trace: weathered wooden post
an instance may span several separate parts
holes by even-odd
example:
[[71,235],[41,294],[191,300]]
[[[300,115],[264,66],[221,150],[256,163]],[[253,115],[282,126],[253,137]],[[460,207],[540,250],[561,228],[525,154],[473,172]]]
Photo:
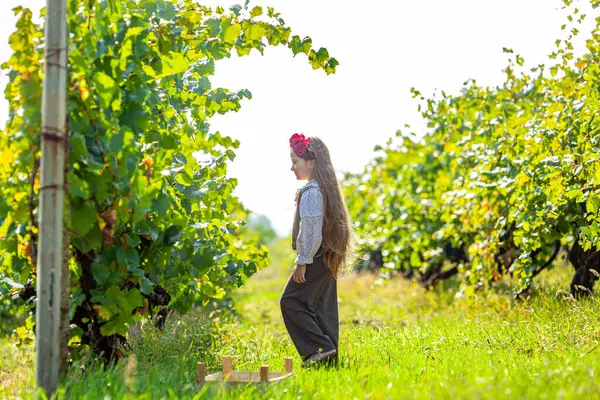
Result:
[[36,386],[43,388],[49,398],[55,392],[58,385],[60,348],[59,343],[61,292],[61,272],[63,257],[63,200],[64,160],[66,140],[66,125],[67,31],[67,15],[66,0],[47,0],[46,6],[44,79],[42,101],[41,147],[42,151],[40,175],[39,216],[39,241],[37,263],[36,347]]
[[286,357],[284,360],[285,368],[285,372],[288,373],[292,373],[293,371],[293,359],[290,357]]
[[207,368],[205,363],[203,362],[198,362],[197,365],[198,376],[197,377],[197,383],[200,384],[205,382],[206,378],[206,374]]

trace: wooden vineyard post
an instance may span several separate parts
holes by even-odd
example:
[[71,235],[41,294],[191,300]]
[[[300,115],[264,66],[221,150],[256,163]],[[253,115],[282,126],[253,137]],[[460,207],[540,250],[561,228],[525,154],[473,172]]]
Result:
[[67,34],[67,15],[66,0],[47,0],[46,7],[45,40],[45,58],[42,102],[41,151],[39,209],[39,242],[37,262],[36,347],[36,385],[44,390],[48,398],[52,397],[57,388],[60,365],[60,344],[61,271],[63,264],[63,237],[64,163],[67,134],[66,129]]

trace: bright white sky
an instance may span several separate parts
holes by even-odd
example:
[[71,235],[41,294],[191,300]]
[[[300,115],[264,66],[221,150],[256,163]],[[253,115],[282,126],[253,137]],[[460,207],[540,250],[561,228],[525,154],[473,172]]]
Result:
[[[423,125],[409,90],[413,86],[425,94],[444,89],[447,93],[456,93],[467,78],[475,78],[480,84],[493,85],[501,83],[506,57],[501,48],[508,47],[524,57],[528,68],[548,61],[547,57],[555,48],[555,40],[566,36],[559,28],[566,20],[561,0],[362,0],[253,0],[250,5],[274,6],[296,35],[312,37],[315,48],[323,46],[340,62],[337,74],[327,77],[323,71],[313,71],[303,55],[292,58],[291,52],[283,48],[268,49],[262,58],[258,53],[244,58],[235,57],[218,63],[213,85],[235,89],[250,89],[254,99],[244,102],[241,111],[214,118],[211,128],[241,141],[238,157],[230,167],[230,175],[239,179],[237,194],[250,210],[268,216],[279,234],[286,235],[291,229],[295,190],[300,184],[290,171],[288,137],[297,132],[321,137],[329,147],[335,168],[341,171],[359,172],[372,157],[374,145],[383,143],[408,122],[416,132],[423,132]],[[0,0],[0,60],[5,61],[11,54],[6,40],[15,27],[11,9],[18,4],[38,9],[45,5],[45,0]],[[595,15],[585,0],[581,0],[580,9],[588,12],[587,22],[576,45],[577,55],[581,52],[583,40],[589,35]],[[207,0],[203,4],[227,6],[244,2],[227,0]],[[0,125],[8,114],[6,101],[0,102]],[[3,73],[0,83],[2,91],[7,81]]]

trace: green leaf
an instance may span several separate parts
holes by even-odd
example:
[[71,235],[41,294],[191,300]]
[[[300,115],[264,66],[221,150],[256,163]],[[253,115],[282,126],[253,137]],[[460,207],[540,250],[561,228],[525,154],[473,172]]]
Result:
[[134,309],[143,305],[143,299],[140,293],[140,292],[141,291],[136,288],[131,288],[129,292],[125,298],[125,302],[123,303],[127,306],[124,307],[126,311],[132,312]]
[[125,297],[125,295],[123,291],[122,292],[118,285],[113,285],[107,289],[105,293],[106,297],[114,300],[118,303],[121,298]]
[[157,78],[163,78],[172,75],[179,74],[188,70],[190,63],[185,57],[182,53],[171,52],[168,56],[164,56],[162,59],[162,73]]
[[581,195],[584,192],[580,189],[570,189],[566,194],[567,198],[572,199],[573,199]]
[[137,267],[140,265],[140,261],[138,252],[135,248],[129,247],[126,252],[127,263],[128,266]]
[[600,208],[600,197],[592,196],[591,195],[586,203],[586,210],[588,213],[595,214],[597,213],[599,208]]
[[110,270],[104,265],[99,263],[96,263],[92,264],[92,272],[94,279],[97,283],[99,285],[104,285],[108,279],[110,275]]
[[107,337],[112,335],[116,333],[116,322],[114,321],[108,321],[100,327],[100,332],[103,336]]
[[112,196],[114,196],[114,191],[113,176],[110,170],[105,169],[100,175],[96,177],[94,181],[94,185],[96,189],[96,199],[100,202],[104,202]]
[[262,7],[260,6],[255,6],[252,10],[250,14],[251,18],[254,18],[259,16],[262,15],[263,11]]
[[187,160],[185,156],[182,154],[178,154],[173,157],[174,163],[183,164],[187,164]]
[[163,193],[161,193],[156,199],[152,200],[152,206],[155,212],[159,215],[164,216],[170,206],[170,200],[169,196]]
[[185,186],[189,186],[192,182],[192,180],[188,175],[187,173],[183,172],[176,175],[178,176],[176,178],[177,182]]
[[170,2],[159,2],[158,5],[159,14],[161,18],[167,21],[171,21],[175,18],[175,14],[176,12],[174,4]]
[[100,106],[105,109],[109,108],[113,98],[115,92],[117,87],[114,79],[103,72],[98,72],[95,76],[96,87],[98,95],[100,99]]
[[80,203],[76,205],[73,203],[71,213],[71,226],[81,237],[85,237],[92,228],[98,223],[96,211],[92,205],[83,203],[83,204]]
[[239,16],[242,9],[242,6],[238,4],[231,6],[231,9],[236,16]]
[[76,159],[83,159],[88,158],[88,152],[84,137],[80,134],[76,133],[71,133],[69,139],[70,144],[72,148],[73,154],[72,156]]
[[265,35],[266,31],[264,27],[260,25],[252,24],[249,29],[249,33],[250,39],[258,41],[259,40]]
[[238,38],[241,32],[242,28],[240,24],[235,24],[228,26],[224,31],[224,41],[227,43],[233,44]]
[[148,225],[150,228],[150,232],[152,240],[156,240],[159,236],[160,235],[160,231],[155,224],[154,225],[151,221],[147,221]]
[[244,265],[244,271],[245,275],[249,277],[253,275],[257,272],[257,268],[256,263],[252,261]]
[[421,263],[417,253],[416,252],[412,252],[410,256],[410,264],[413,268],[417,268],[420,267]]
[[176,149],[178,144],[178,143],[177,139],[173,136],[166,136],[162,138],[162,145],[163,149],[169,150]]
[[172,245],[180,239],[181,235],[182,227],[178,225],[173,225],[175,226],[171,226],[165,231],[164,236],[164,244],[168,246]]
[[146,275],[145,274],[144,270],[138,267],[130,266],[128,266],[128,270],[131,274],[132,276],[136,276],[142,278]]
[[206,192],[201,190],[195,190],[190,188],[190,190],[185,190],[184,193],[186,197],[186,199],[192,200],[193,199],[199,199],[205,196]]
[[120,69],[125,70],[127,66],[128,59],[133,53],[133,44],[131,40],[126,40],[120,48]]
[[193,273],[194,277],[199,278],[206,273],[207,270],[213,265],[213,261],[212,254],[207,253],[201,253],[197,252],[193,257],[192,262],[194,267]]
[[133,248],[137,247],[141,242],[141,241],[138,235],[134,234],[128,234],[126,240],[127,244]]
[[116,255],[118,263],[121,268],[127,268],[128,264],[127,259],[127,255],[125,251],[122,247],[118,247],[117,252],[116,250]]
[[153,285],[152,281],[145,277],[143,277],[140,284],[140,289],[143,294],[148,295],[153,291]]
[[144,64],[142,67],[143,72],[150,76],[151,78],[155,78],[156,76],[156,72],[150,65]]
[[122,150],[123,146],[124,136],[123,132],[120,132],[113,134],[110,139],[110,143],[109,147],[112,152],[116,154],[117,154]]
[[221,22],[219,18],[208,18],[205,22],[209,29],[210,35],[211,37],[215,37],[220,33],[221,29]]

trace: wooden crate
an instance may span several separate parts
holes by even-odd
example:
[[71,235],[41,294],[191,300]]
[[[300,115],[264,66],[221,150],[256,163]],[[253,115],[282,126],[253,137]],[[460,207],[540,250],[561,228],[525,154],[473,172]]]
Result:
[[292,358],[284,358],[285,372],[269,372],[269,365],[262,365],[259,372],[251,372],[233,371],[232,358],[228,356],[223,358],[223,371],[208,375],[206,374],[207,368],[205,363],[201,362],[198,363],[198,369],[197,384],[202,385],[208,382],[224,382],[230,384],[270,383],[275,383],[291,376],[293,372]]

